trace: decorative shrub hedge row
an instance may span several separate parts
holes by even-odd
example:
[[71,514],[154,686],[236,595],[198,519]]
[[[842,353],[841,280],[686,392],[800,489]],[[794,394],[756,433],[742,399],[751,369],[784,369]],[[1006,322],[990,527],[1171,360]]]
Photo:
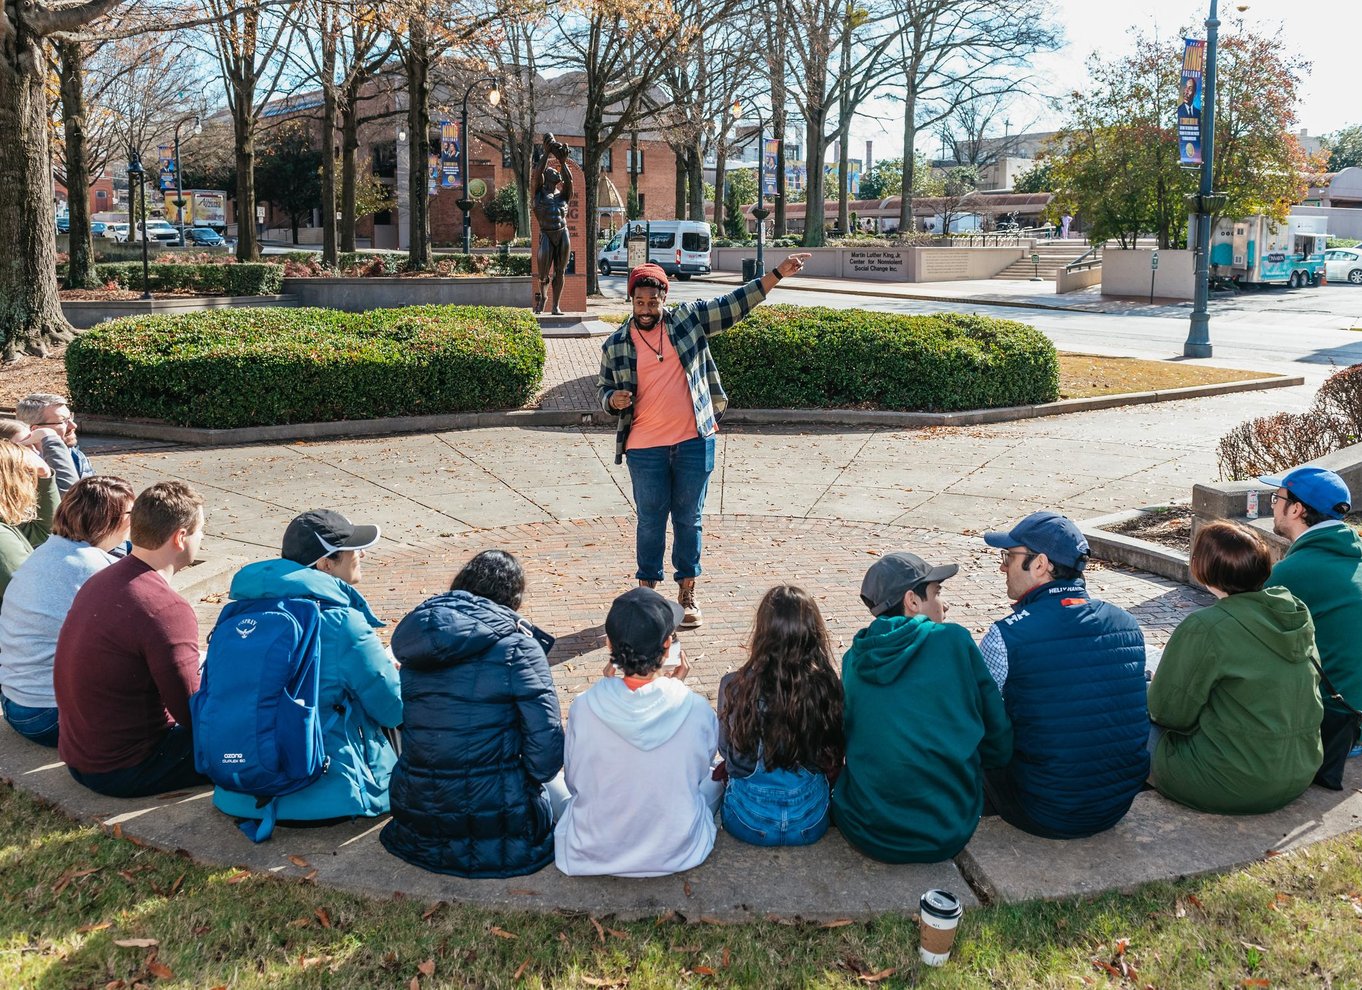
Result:
[[542,381],[546,350],[536,321],[528,310],[469,306],[421,306],[353,314],[321,309],[236,309],[168,316],[131,317],[103,324],[80,335],[67,349],[66,362],[72,404],[91,414],[162,420],[184,426],[220,428],[518,408],[534,396]]
[[[279,293],[283,276],[283,266],[271,263],[208,263],[204,264],[154,263],[148,269],[151,292],[187,289],[208,293],[232,296],[271,295]],[[140,262],[101,263],[96,266],[97,277],[104,283],[115,282],[120,288],[140,290],[143,286],[143,270]]]
[[1052,402],[1059,397],[1058,358],[1053,344],[1035,327],[1017,322],[966,314],[902,315],[860,310],[766,304],[756,309],[729,331],[712,339],[711,346],[733,406],[744,408],[871,408],[891,410],[943,411]]

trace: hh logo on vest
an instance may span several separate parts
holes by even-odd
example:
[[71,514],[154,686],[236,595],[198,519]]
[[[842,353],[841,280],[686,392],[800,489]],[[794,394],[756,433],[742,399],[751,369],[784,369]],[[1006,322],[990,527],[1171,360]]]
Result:
[[1015,623],[1021,619],[1027,617],[1031,613],[1024,609],[1010,616],[1004,618],[1005,624],[1010,625]]

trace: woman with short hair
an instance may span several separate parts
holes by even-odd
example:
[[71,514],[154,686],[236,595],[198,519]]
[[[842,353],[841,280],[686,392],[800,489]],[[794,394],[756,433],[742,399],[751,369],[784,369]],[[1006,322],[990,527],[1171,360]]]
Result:
[[454,578],[450,592],[427,599],[400,622],[392,638],[393,653],[399,661],[404,714],[401,753],[389,783],[392,819],[379,836],[389,852],[428,871],[470,878],[504,878],[536,872],[553,860],[553,820],[567,793],[555,779],[563,765],[563,734],[559,704],[545,655],[553,640],[518,614],[527,582],[519,561],[507,551],[488,550],[475,555]]
[[1156,727],[1151,782],[1163,795],[1197,810],[1225,814],[1257,814],[1277,810],[1294,800],[1309,786],[1322,760],[1319,728],[1321,717],[1313,623],[1306,606],[1282,587],[1263,588],[1271,569],[1271,556],[1261,537],[1250,529],[1223,521],[1203,526],[1194,541],[1190,563],[1192,577],[1218,599],[1214,604],[1185,618],[1171,636],[1148,692],[1149,714]]
[[91,476],[73,485],[54,513],[51,535],[26,558],[13,576],[0,607],[0,680],[4,717],[19,734],[44,746],[58,745],[58,709],[53,687],[52,671],[59,633],[78,591],[89,578],[115,561],[111,551],[128,539],[133,490],[121,477]]

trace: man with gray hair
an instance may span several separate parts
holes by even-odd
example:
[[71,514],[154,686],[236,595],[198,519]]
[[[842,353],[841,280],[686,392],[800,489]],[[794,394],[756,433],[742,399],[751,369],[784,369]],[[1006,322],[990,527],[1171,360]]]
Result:
[[35,434],[41,438],[39,449],[44,460],[53,471],[59,493],[64,496],[67,490],[79,480],[95,473],[89,459],[78,446],[77,425],[66,397],[53,393],[33,393],[21,400],[16,407],[16,418],[33,428]]

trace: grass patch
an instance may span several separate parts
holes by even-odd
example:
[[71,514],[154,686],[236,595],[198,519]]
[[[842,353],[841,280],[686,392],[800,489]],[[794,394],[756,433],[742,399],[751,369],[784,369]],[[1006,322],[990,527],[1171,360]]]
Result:
[[1274,378],[1275,374],[1124,357],[1112,357],[1059,352],[1060,395],[1066,399],[1091,397],[1145,391],[1153,391],[1254,379]]
[[[966,914],[951,965],[936,972],[918,964],[916,926],[902,915],[837,927],[771,922],[726,926],[658,919],[629,924],[555,915],[534,915],[358,897],[292,880],[206,868],[75,822],[0,784],[0,985],[11,987],[230,987],[234,990],[275,987],[357,990],[378,987],[560,988],[785,987],[811,988],[892,987],[973,988],[1356,986],[1362,984],[1362,895],[1362,835],[1354,834],[1223,877],[1150,886],[1133,895],[990,908]],[[139,938],[156,944],[118,946]]]

